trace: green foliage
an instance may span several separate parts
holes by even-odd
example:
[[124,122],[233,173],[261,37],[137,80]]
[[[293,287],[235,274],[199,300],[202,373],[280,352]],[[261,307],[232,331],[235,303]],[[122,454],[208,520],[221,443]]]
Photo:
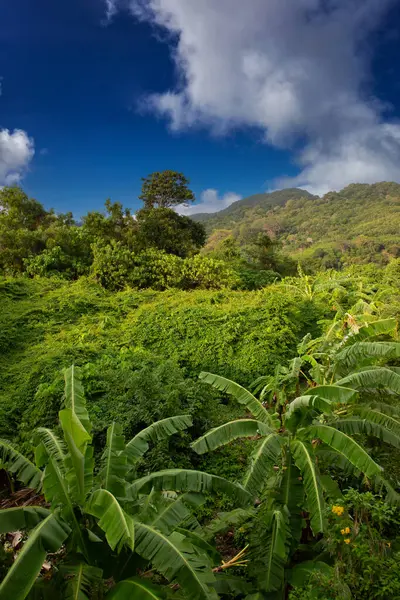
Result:
[[191,255],[199,250],[205,244],[206,238],[205,228],[200,224],[185,216],[181,216],[173,210],[164,207],[162,208],[146,208],[137,212],[136,216],[138,228],[134,246],[139,252],[149,248],[154,248],[184,258]]
[[141,194],[139,197],[144,203],[146,209],[152,209],[156,207],[163,208],[167,208],[188,202],[192,202],[195,198],[193,192],[188,188],[189,180],[181,173],[169,170],[161,172],[155,172],[141,180],[143,181]]
[[192,289],[196,288],[211,289],[218,289],[232,286],[235,280],[234,273],[221,261],[199,256],[183,259],[159,250],[151,249],[135,254],[119,243],[115,242],[107,246],[93,245],[94,259],[91,269],[92,276],[104,287],[111,290],[120,290],[128,286],[136,289],[151,288],[157,290],[164,290],[169,288]]
[[[283,595],[286,585],[303,586],[316,574],[321,580],[317,586],[320,595],[326,591],[345,590],[343,586],[330,584],[335,572],[324,562],[303,564],[303,574],[300,578],[300,564],[293,568],[288,580],[285,576],[285,569],[293,558],[294,551],[301,555],[300,537],[310,536],[315,538],[320,534],[328,535],[326,500],[334,495],[340,497],[340,491],[325,473],[323,478],[320,472],[326,468],[326,456],[338,467],[351,468],[352,472],[366,477],[378,487],[386,487],[388,492],[387,501],[399,503],[400,498],[391,485],[381,477],[382,469],[373,458],[358,435],[366,433],[398,448],[400,441],[400,420],[397,407],[375,407],[365,403],[365,395],[371,395],[378,384],[398,393],[390,378],[382,380],[380,373],[398,374],[383,364],[374,365],[374,376],[352,388],[351,382],[367,371],[348,373],[360,364],[370,366],[374,361],[398,357],[398,341],[379,341],[380,336],[395,333],[395,321],[390,319],[372,320],[360,326],[351,318],[352,333],[345,335],[338,330],[336,343],[328,342],[332,329],[318,340],[311,340],[308,335],[299,346],[299,357],[292,361],[289,369],[278,371],[296,382],[283,402],[274,392],[266,405],[241,386],[225,378],[208,373],[201,373],[200,378],[222,392],[230,394],[249,411],[254,420],[240,419],[212,429],[192,444],[193,449],[202,453],[230,444],[239,437],[253,436],[255,448],[243,481],[244,488],[263,501],[253,524],[255,533],[250,537],[253,576],[257,582],[257,589],[265,593],[276,591]],[[353,362],[343,358],[343,352],[351,348],[356,349]],[[334,505],[331,511],[340,518],[344,511],[343,506]],[[335,382],[345,370],[347,377]],[[301,370],[308,369],[308,376]],[[306,524],[301,525],[306,516]]]
[[287,190],[246,198],[215,214],[193,216],[205,225],[210,237],[206,248],[212,249],[214,232],[224,229],[226,237],[231,235],[244,247],[248,233],[264,232],[281,243],[284,252],[297,262],[301,262],[307,270],[314,271],[322,269],[342,269],[349,265],[375,263],[382,266],[399,257],[400,249],[398,234],[400,223],[399,201],[400,189],[398,183],[382,182],[374,184],[352,184],[338,192],[330,192],[321,198],[315,197],[302,190]]
[[[144,478],[136,479],[135,467],[137,461],[148,449],[148,441],[166,438],[191,424],[191,419],[186,415],[155,424],[126,445],[120,428],[113,424],[109,427],[106,445],[102,458],[102,467],[95,479],[91,431],[92,427],[87,410],[79,369],[73,366],[64,371],[65,384],[64,407],[59,413],[63,437],[62,441],[52,431],[40,430],[35,453],[38,473],[43,466],[43,493],[50,510],[35,507],[0,510],[0,531],[8,532],[17,526],[23,529],[34,527],[0,585],[0,599],[24,600],[34,587],[48,553],[57,553],[62,545],[63,550],[59,557],[67,598],[90,598],[93,583],[101,582],[106,568],[110,579],[114,584],[124,580],[123,571],[130,577],[139,575],[143,566],[150,565],[169,582],[173,582],[192,598],[208,600],[218,597],[211,586],[214,580],[211,558],[203,551],[209,547],[200,537],[202,552],[190,532],[186,534],[185,523],[190,515],[183,498],[179,498],[175,490],[189,492],[223,492],[248,503],[251,497],[238,485],[204,472],[178,469],[151,473]],[[18,454],[9,456],[6,468],[20,477],[20,469],[12,467],[22,460]],[[51,564],[53,572],[46,580],[50,587],[59,568]],[[69,565],[71,559],[78,556],[80,563]],[[45,579],[39,583],[46,585]]]

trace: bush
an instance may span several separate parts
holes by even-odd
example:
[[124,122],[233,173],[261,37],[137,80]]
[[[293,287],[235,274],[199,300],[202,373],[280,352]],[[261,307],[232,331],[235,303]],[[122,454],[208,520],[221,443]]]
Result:
[[169,288],[190,289],[198,288],[209,289],[219,289],[225,287],[231,287],[237,282],[234,273],[224,262],[197,255],[186,259],[151,248],[136,254],[118,242],[113,242],[108,245],[93,244],[94,261],[91,270],[92,276],[104,287],[111,290],[120,290],[127,286],[138,289],[151,288],[157,290],[164,290]]
[[223,261],[197,255],[193,257],[185,259],[182,264],[182,270],[177,287],[187,290],[199,287],[203,289],[210,289],[233,288],[237,283],[238,279],[233,270],[228,267]]
[[[143,380],[141,386],[142,406],[146,406],[146,376],[150,390],[159,373],[165,373],[157,385],[173,390],[172,379],[176,379],[176,394],[182,399],[191,395],[201,415],[204,389],[196,380],[201,370],[215,371],[247,385],[257,377],[272,372],[275,366],[293,355],[297,341],[310,330],[318,333],[315,324],[321,315],[311,303],[300,301],[284,290],[274,286],[261,292],[245,292],[194,290],[190,293],[176,290],[163,292],[127,290],[113,294],[89,279],[82,278],[75,282],[40,278],[3,281],[0,288],[0,436],[11,437],[19,433],[27,440],[36,425],[52,425],[57,415],[52,402],[56,392],[52,387],[59,371],[72,363],[79,365],[91,362],[100,382],[105,371],[112,383],[107,384],[108,393],[103,389],[93,390],[89,380],[85,381],[89,392],[89,408],[99,405],[97,427],[101,429],[101,413],[114,410],[125,421],[123,403],[136,396],[137,371],[142,360]],[[147,406],[146,410],[159,411],[165,402],[166,409],[170,402],[161,391],[161,404]],[[204,398],[204,404],[212,422],[215,416]],[[163,371],[159,366],[166,360],[168,364]],[[171,370],[171,380],[166,379],[167,370]],[[35,402],[31,402],[41,384]],[[193,380],[186,388],[186,378]]]

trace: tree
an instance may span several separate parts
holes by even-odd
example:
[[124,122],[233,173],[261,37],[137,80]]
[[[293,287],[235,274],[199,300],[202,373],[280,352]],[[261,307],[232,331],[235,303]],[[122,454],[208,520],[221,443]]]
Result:
[[52,212],[47,212],[41,204],[35,200],[30,198],[18,187],[6,187],[0,190],[0,269],[9,274],[14,274],[23,271],[24,266],[23,259],[31,255],[39,253],[45,246],[43,235],[43,228],[51,222],[55,217]]
[[[382,476],[382,469],[369,454],[357,435],[371,436],[400,449],[400,411],[397,405],[389,406],[369,400],[372,391],[381,388],[394,394],[400,395],[400,375],[395,368],[383,366],[367,367],[372,359],[381,360],[400,356],[400,343],[368,340],[393,330],[394,320],[374,322],[360,328],[336,349],[336,359],[317,350],[314,355],[327,362],[320,365],[315,357],[303,355],[302,359],[295,359],[286,371],[280,369],[275,378],[279,385],[291,379],[296,382],[280,395],[274,392],[274,386],[268,384],[264,403],[235,382],[210,373],[201,373],[200,379],[222,392],[230,393],[246,410],[246,417],[225,424],[211,430],[193,443],[192,447],[200,454],[219,448],[241,437],[248,437],[256,441],[251,463],[243,480],[243,487],[253,495],[263,499],[258,524],[254,528],[253,563],[259,591],[267,594],[275,591],[283,595],[285,582],[285,570],[303,535],[307,538],[311,532],[316,536],[326,531],[326,498],[336,501],[341,492],[324,466],[340,468],[357,475],[363,475],[380,487],[386,487],[388,501],[399,502],[400,496]],[[313,365],[304,383],[301,368],[306,363]]]
[[144,203],[145,208],[149,209],[157,207],[162,208],[169,208],[187,202],[193,202],[195,199],[193,192],[188,188],[189,180],[181,173],[175,171],[168,170],[161,172],[155,172],[143,179],[142,191],[139,197]]
[[132,247],[136,232],[137,226],[135,219],[133,218],[129,209],[124,209],[122,204],[118,202],[113,203],[108,198],[105,203],[106,211],[106,215],[97,211],[89,212],[83,219],[83,229],[91,242],[96,242],[109,243],[113,241],[123,242],[127,246]]
[[[98,468],[94,469],[91,426],[78,369],[72,366],[65,371],[65,404],[59,415],[62,438],[55,431],[41,428],[36,431],[35,464],[5,440],[0,441],[0,464],[27,486],[43,491],[48,506],[25,506],[0,510],[0,533],[33,529],[0,586],[0,600],[25,600],[33,587],[44,586],[52,599],[54,587],[65,591],[65,598],[88,600],[94,587],[103,589],[103,578],[116,583],[107,596],[115,600],[127,598],[159,598],[163,591],[162,586],[153,586],[148,577],[141,579],[137,576],[149,565],[167,580],[174,583],[193,600],[216,600],[215,579],[210,556],[216,552],[203,540],[199,526],[189,510],[198,493],[221,491],[247,505],[252,496],[240,486],[200,471],[172,469],[151,473],[143,477],[136,477],[136,466],[153,441],[160,441],[191,426],[190,415],[180,415],[160,420],[141,431],[126,444],[120,426],[113,422],[107,432],[107,440]],[[53,553],[52,577],[38,578],[47,553]],[[196,492],[194,497],[187,494],[178,495],[179,492]]]
[[136,215],[138,230],[135,244],[138,251],[142,251],[148,248],[155,248],[184,258],[195,253],[205,244],[206,238],[206,234],[203,224],[194,221],[188,217],[179,215],[172,209],[163,207],[159,208],[141,209]]

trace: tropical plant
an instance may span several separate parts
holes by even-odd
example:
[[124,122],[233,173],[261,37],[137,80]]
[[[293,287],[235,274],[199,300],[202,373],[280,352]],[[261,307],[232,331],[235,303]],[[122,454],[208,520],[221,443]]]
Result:
[[[212,429],[193,443],[194,450],[200,454],[216,449],[239,438],[248,437],[256,442],[250,465],[244,477],[243,486],[247,491],[261,500],[263,530],[256,526],[256,545],[263,547],[263,553],[256,549],[253,562],[259,590],[266,594],[274,593],[283,598],[285,586],[285,569],[302,536],[306,540],[312,533],[316,538],[326,531],[326,497],[334,501],[340,497],[339,485],[326,473],[321,473],[320,467],[327,463],[364,477],[381,487],[386,487],[389,501],[398,501],[400,497],[389,483],[382,476],[382,467],[369,455],[357,433],[373,436],[386,443],[400,448],[400,410],[395,407],[365,401],[366,395],[381,387],[388,394],[400,394],[400,375],[396,368],[381,365],[370,368],[367,362],[378,357],[382,359],[400,356],[400,344],[394,341],[366,341],[393,330],[394,322],[376,321],[358,329],[339,344],[335,351],[311,355],[305,354],[291,362],[290,368],[285,371],[281,370],[262,389],[264,404],[250,392],[233,381],[210,373],[201,373],[200,379],[220,391],[231,395],[246,409],[246,416]],[[283,380],[295,382],[283,396],[278,396],[275,390]],[[301,346],[302,353],[312,341],[306,339]],[[310,368],[306,377],[300,367],[305,365]],[[306,565],[306,569],[315,569],[315,565]]]
[[[22,600],[38,587],[50,590],[50,597],[73,599],[101,598],[108,589],[107,597],[117,600],[128,598],[159,598],[163,592],[163,586],[153,584],[149,575],[158,572],[158,582],[169,581],[186,596],[196,600],[217,598],[212,561],[219,555],[205,541],[200,528],[189,507],[198,500],[202,492],[220,491],[233,497],[239,503],[248,503],[252,495],[241,486],[200,471],[172,469],[151,473],[138,479],[135,472],[136,465],[149,447],[150,442],[162,440],[191,426],[191,416],[179,415],[156,422],[141,431],[126,444],[120,426],[113,422],[108,429],[106,445],[96,470],[93,455],[91,426],[78,369],[73,366],[65,371],[65,403],[59,415],[62,437],[56,431],[40,427],[35,434],[35,462],[31,461],[5,440],[0,441],[0,464],[25,485],[41,491],[46,502],[42,505],[0,510],[0,534],[25,529],[32,530],[0,586],[0,600]],[[39,577],[48,552],[51,556],[52,567],[49,575]],[[147,570],[147,576],[139,579],[139,574]]]

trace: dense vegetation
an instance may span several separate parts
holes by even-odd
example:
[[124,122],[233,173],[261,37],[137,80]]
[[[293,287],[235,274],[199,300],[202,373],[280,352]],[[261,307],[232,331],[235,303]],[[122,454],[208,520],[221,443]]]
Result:
[[227,209],[212,215],[195,215],[206,228],[210,235],[206,248],[208,252],[218,250],[222,240],[233,239],[237,247],[244,249],[257,232],[264,232],[281,246],[282,250],[309,270],[313,271],[323,268],[341,269],[352,264],[366,264],[373,262],[383,265],[400,255],[399,233],[400,227],[400,185],[395,183],[378,183],[373,185],[353,184],[338,192],[331,192],[320,198],[311,196],[302,190],[286,190],[258,196],[236,202]]
[[[250,600],[400,599],[400,343],[398,335],[400,258],[310,273],[297,267],[269,235],[257,230],[242,246],[230,235],[209,257],[198,253],[206,239],[202,226],[171,211],[172,201],[193,200],[182,173],[155,173],[144,180],[144,210],[134,218],[119,205],[107,203],[107,214],[91,213],[80,223],[45,210],[16,187],[0,192],[4,208],[0,215],[0,241],[3,276],[0,280],[0,491],[0,599],[126,600],[246,598]],[[293,202],[325,203],[314,197]]]

